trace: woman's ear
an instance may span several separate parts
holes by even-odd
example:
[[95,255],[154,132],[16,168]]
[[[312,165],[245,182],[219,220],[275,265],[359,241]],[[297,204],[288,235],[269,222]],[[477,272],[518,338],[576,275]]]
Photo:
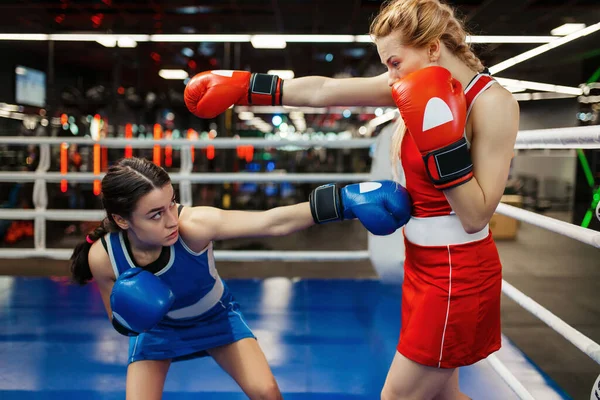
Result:
[[112,217],[115,223],[119,228],[123,230],[127,230],[129,228],[129,224],[127,220],[120,216],[116,214],[112,214]]
[[429,62],[434,63],[438,61],[440,57],[441,51],[441,43],[439,39],[436,39],[429,44],[427,49],[428,51]]

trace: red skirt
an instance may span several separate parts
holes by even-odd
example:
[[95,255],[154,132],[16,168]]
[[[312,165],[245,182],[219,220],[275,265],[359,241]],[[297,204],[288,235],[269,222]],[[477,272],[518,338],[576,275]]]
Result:
[[490,233],[485,239],[465,244],[442,246],[422,246],[412,243],[405,239],[406,251],[402,300],[402,309],[401,331],[397,350],[403,355],[411,360],[423,365],[441,368],[454,368],[469,365],[483,359],[500,348],[501,344],[500,302],[501,298],[502,269],[497,249]]

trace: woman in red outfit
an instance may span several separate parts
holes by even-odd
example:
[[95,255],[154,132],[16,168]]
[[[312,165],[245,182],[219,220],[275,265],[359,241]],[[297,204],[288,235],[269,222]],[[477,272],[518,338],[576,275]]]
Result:
[[[436,182],[427,170],[421,143],[417,144],[417,132],[407,133],[403,127],[397,131],[392,144],[405,173],[407,188],[413,201],[412,218],[404,228],[406,249],[402,307],[402,325],[398,346],[381,395],[382,399],[467,399],[459,389],[457,368],[475,363],[499,349],[501,344],[500,310],[502,267],[488,224],[500,200],[505,188],[519,124],[519,109],[514,97],[484,72],[484,68],[465,41],[466,33],[450,7],[435,0],[398,0],[386,3],[370,27],[381,61],[388,69],[387,73],[371,78],[332,79],[321,77],[302,77],[284,82],[283,104],[293,106],[368,105],[391,106],[399,89],[393,83],[411,79],[414,74],[432,66],[444,67],[464,92],[464,143],[469,151],[453,158],[448,167],[473,163],[469,174],[457,174],[454,180]],[[415,87],[411,95],[415,96],[426,86]],[[409,118],[400,107],[404,121],[410,125]]]
[[393,141],[393,149],[404,170],[407,188],[413,200],[412,217],[405,227],[406,254],[402,306],[402,326],[398,346],[381,395],[382,399],[467,399],[459,389],[457,368],[475,363],[499,349],[501,344],[500,307],[502,274],[500,260],[488,226],[505,188],[519,124],[518,104],[510,93],[495,82],[466,43],[466,33],[450,7],[437,0],[395,0],[385,4],[370,27],[381,61],[387,68],[387,72],[377,77],[340,79],[312,76],[283,81],[275,76],[238,71],[219,71],[203,73],[188,84],[188,107],[195,114],[202,117],[219,114],[232,104],[281,104],[291,106],[398,106],[406,126],[398,130]]

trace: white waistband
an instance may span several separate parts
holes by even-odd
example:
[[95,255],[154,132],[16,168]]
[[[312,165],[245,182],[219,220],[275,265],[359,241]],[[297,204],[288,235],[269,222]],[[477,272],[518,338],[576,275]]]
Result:
[[404,228],[404,232],[406,239],[412,243],[423,246],[442,246],[463,244],[485,239],[489,233],[489,225],[487,225],[480,231],[472,234],[466,233],[457,215],[452,214],[450,215],[422,218],[412,217]]
[[197,302],[191,305],[175,310],[173,310],[167,313],[167,317],[174,319],[179,319],[196,317],[206,312],[216,305],[220,300],[224,291],[224,286],[221,279],[218,275],[213,288]]

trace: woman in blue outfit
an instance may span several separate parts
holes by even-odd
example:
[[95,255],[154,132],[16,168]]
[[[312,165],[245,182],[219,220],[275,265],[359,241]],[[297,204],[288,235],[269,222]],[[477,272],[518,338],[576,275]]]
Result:
[[95,279],[111,322],[117,331],[130,337],[126,389],[126,399],[161,399],[165,380],[171,362],[209,355],[236,381],[250,399],[281,399],[281,393],[260,346],[246,323],[237,303],[216,271],[211,242],[230,238],[286,235],[318,223],[345,219],[358,218],[369,231],[379,234],[390,233],[404,224],[410,216],[410,201],[403,188],[390,181],[362,183],[339,188],[335,185],[323,185],[312,192],[308,202],[257,212],[223,210],[211,207],[185,207],[177,204],[169,176],[164,170],[146,159],[127,158],[110,167],[102,182],[102,201],[108,217],[74,249],[71,268],[74,281],[83,284]]

